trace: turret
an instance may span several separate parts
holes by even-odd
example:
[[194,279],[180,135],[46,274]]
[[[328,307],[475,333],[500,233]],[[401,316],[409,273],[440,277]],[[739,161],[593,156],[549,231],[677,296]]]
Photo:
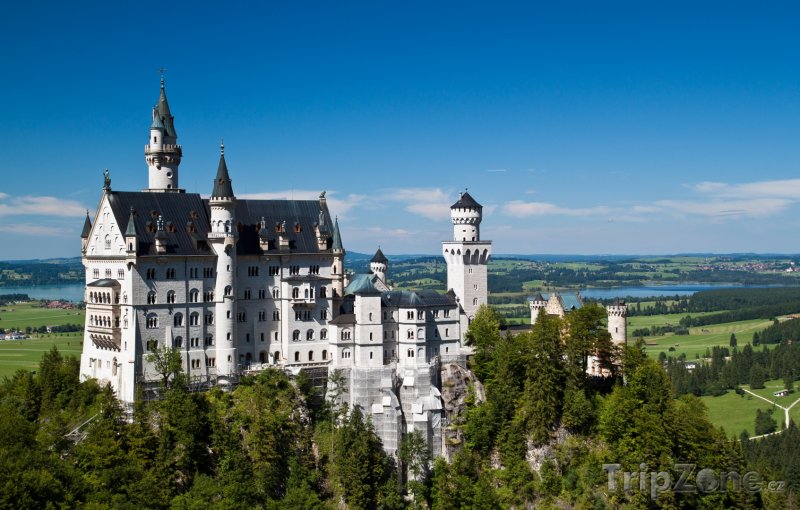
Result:
[[91,233],[92,226],[91,221],[89,217],[89,211],[87,210],[84,224],[83,229],[81,235],[81,249],[83,254],[85,254],[87,249],[89,237]]
[[125,239],[126,249],[128,256],[135,256],[138,251],[138,238],[135,223],[135,210],[131,206],[129,218],[125,234]]
[[336,217],[332,236],[332,245],[331,249],[333,256],[332,272],[333,284],[333,297],[342,297],[345,284],[344,276],[344,258],[346,253],[343,247],[338,222],[338,217]]
[[625,301],[617,299],[610,305],[606,307],[608,318],[608,330],[611,335],[612,342],[616,345],[625,345],[627,340],[627,307]]
[[388,268],[388,260],[383,253],[379,247],[377,251],[373,257],[370,262],[370,271],[378,277],[382,282],[386,283],[386,275]]
[[155,245],[157,254],[165,254],[167,251],[167,242],[168,238],[165,226],[165,223],[162,215],[159,215],[156,223],[157,225],[157,230],[155,236]]
[[161,91],[157,106],[153,107],[149,141],[145,148],[145,157],[149,171],[149,182],[147,191],[162,192],[183,192],[179,187],[178,170],[182,156],[182,148],[177,143],[177,136],[174,126],[174,118],[171,114],[166,96],[163,76],[161,82]]
[[459,193],[459,200],[451,206],[451,219],[454,229],[454,241],[468,241],[475,242],[480,241],[480,224],[482,220],[482,206],[471,197],[468,192]]
[[529,302],[531,313],[531,325],[533,326],[537,320],[541,310],[545,309],[547,302],[544,298],[541,293],[537,293],[537,295],[531,300]]
[[237,373],[238,361],[237,357],[235,320],[236,314],[235,298],[236,250],[236,242],[238,235],[235,213],[236,200],[224,155],[224,145],[220,145],[221,155],[209,203],[211,214],[211,230],[208,235],[208,240],[217,256],[216,283],[214,291],[215,311],[215,335],[213,341],[216,346],[216,364],[220,384],[227,384]]

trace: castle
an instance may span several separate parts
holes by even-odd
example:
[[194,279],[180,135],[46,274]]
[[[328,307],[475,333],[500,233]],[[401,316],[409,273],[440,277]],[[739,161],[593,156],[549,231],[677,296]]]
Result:
[[347,382],[341,400],[361,407],[370,415],[387,451],[393,454],[404,432],[423,431],[434,456],[441,454],[443,421],[440,375],[441,363],[464,363],[471,350],[463,344],[467,327],[479,306],[487,303],[487,269],[492,242],[480,239],[482,207],[466,192],[452,206],[453,240],[443,242],[449,293],[396,291],[387,284],[388,261],[379,248],[367,274],[347,276],[344,272],[345,251],[337,219],[331,217],[324,192],[315,200],[238,200],[221,145],[218,167],[209,198],[180,189],[179,172],[182,153],[162,78],[160,96],[152,112],[148,142],[144,151],[149,174],[148,187],[140,191],[114,191],[108,171],[94,219],[87,216],[82,233],[82,261],[86,271],[86,322],[80,368],[82,379],[93,378],[111,385],[122,402],[132,403],[140,392],[154,391],[160,378],[148,355],[165,346],[177,349],[191,384],[202,387],[235,384],[242,375],[275,366],[296,373],[303,369],[323,377],[329,370],[338,369]]

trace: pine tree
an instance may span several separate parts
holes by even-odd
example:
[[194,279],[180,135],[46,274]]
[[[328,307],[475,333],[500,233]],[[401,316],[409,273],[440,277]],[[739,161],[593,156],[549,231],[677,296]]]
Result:
[[765,379],[765,375],[763,367],[757,363],[752,366],[750,373],[750,385],[751,389],[762,389],[766,386],[764,385]]
[[732,347],[736,347],[737,345],[737,339],[734,333],[731,333],[729,344]]

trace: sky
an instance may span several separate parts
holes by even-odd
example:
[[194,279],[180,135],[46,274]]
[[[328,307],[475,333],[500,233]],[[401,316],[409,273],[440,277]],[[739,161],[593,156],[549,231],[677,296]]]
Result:
[[495,254],[665,254],[695,252],[799,253],[800,213],[800,4],[789,2],[396,2],[201,2],[43,2],[34,0],[5,4],[0,22],[0,45],[4,62],[0,93],[5,98],[0,119],[0,260],[78,256],[84,215],[98,206],[106,167],[116,190],[140,190],[148,185],[143,151],[164,66],[167,94],[184,155],[180,169],[181,188],[206,196],[211,192],[221,138],[237,197],[314,199],[325,189],[332,214],[338,215],[346,250],[370,253],[380,246],[386,254],[437,253],[452,234],[448,208],[465,188],[484,208],[481,238],[492,240]]

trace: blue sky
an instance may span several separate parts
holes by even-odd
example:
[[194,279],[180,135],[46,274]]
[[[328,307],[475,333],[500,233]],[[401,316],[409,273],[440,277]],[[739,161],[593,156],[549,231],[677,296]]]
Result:
[[351,251],[398,253],[439,253],[440,241],[451,236],[448,207],[465,187],[486,208],[481,236],[493,240],[495,253],[559,253],[798,252],[796,234],[800,228],[800,40],[797,8],[793,3],[711,2],[262,2],[251,5],[235,2],[57,2],[9,3],[0,19],[0,42],[4,56],[0,134],[3,155],[0,188],[0,260],[78,255],[83,215],[98,204],[104,167],[110,170],[115,190],[138,190],[148,185],[143,150],[159,85],[158,67],[166,67],[167,92],[184,153],[180,186],[207,196],[217,165],[219,140],[223,138],[236,193],[241,196],[311,198],[326,189],[333,213],[339,215],[345,246]]

